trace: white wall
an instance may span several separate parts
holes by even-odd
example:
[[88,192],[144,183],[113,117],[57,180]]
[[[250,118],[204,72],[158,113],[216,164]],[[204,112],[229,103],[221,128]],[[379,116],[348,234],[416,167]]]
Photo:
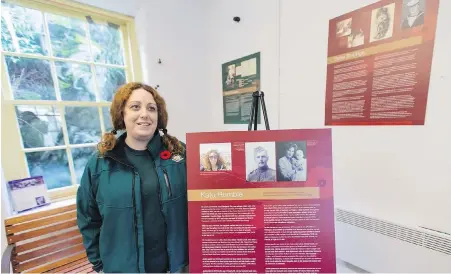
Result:
[[[154,86],[159,85],[158,90],[168,103],[169,121],[168,132],[182,140],[185,140],[185,132],[190,131],[203,131],[208,130],[210,116],[212,112],[208,101],[210,94],[215,90],[209,90],[205,83],[207,79],[207,56],[206,34],[208,21],[205,16],[207,0],[188,1],[167,0],[163,1],[149,1],[143,2],[135,18],[141,58],[143,62],[143,73],[144,81]],[[157,64],[160,57],[163,64]]]
[[[221,64],[257,51],[261,51],[262,89],[265,93],[271,129],[310,128],[324,128],[324,115],[328,20],[375,2],[370,0],[312,1],[286,0],[253,0],[177,1],[147,1],[137,14],[141,50],[145,71],[146,80],[153,84],[158,84],[169,105],[170,123],[169,129],[183,140],[185,132],[247,129],[246,125],[224,125],[222,121]],[[449,173],[451,161],[451,125],[446,117],[451,117],[450,101],[451,71],[449,67],[451,40],[446,28],[451,25],[451,1],[441,1],[425,126],[333,127],[335,201],[337,206],[364,214],[413,226],[425,226],[451,233],[451,177]],[[241,16],[241,22],[237,24],[231,19],[235,16]],[[155,64],[158,57],[162,57],[163,65]]]
[[[262,1],[255,0],[241,1],[213,1],[203,0],[191,1],[169,0],[143,2],[135,16],[141,57],[143,61],[144,80],[154,86],[159,85],[159,90],[168,103],[168,108],[170,119],[168,128],[171,133],[183,140],[187,132],[233,130],[247,130],[247,125],[223,125],[221,81],[221,64],[259,51],[265,54],[261,58],[262,69],[261,74],[262,81],[261,88],[265,93],[270,126],[278,129],[278,91],[279,87],[278,54],[278,0]],[[245,15],[239,24],[233,21],[232,17]],[[156,63],[160,57],[163,64]]]
[[121,0],[76,0],[74,1],[79,2],[84,4],[93,6],[107,10],[131,16],[135,16],[135,15],[139,9],[140,3],[143,0],[129,0],[125,1]]
[[[247,130],[247,125],[223,125],[223,113],[221,64],[260,51],[261,59],[261,89],[265,94],[265,102],[268,114],[270,128],[275,129],[279,128],[279,19],[279,1],[275,0],[238,0],[218,1],[209,1],[206,15],[208,19],[207,32],[208,57],[206,66],[208,70],[204,83],[208,90],[210,101],[210,130],[218,131],[227,130]],[[239,16],[241,20],[238,24],[232,20],[234,16]],[[263,118],[260,127],[264,128]]]
[[[451,1],[441,1],[440,14],[438,25],[425,126],[389,127],[333,127],[333,152],[335,200],[336,206],[404,224],[416,226],[423,225],[451,233],[451,177],[449,171],[451,164],[451,124],[443,121],[444,117],[451,117],[451,108],[444,102],[450,102],[451,71],[449,66],[451,41],[448,29],[451,24]],[[325,97],[328,20],[335,17],[375,2],[358,0],[327,1],[327,9],[324,1],[313,1],[281,0],[281,56],[280,60],[281,74],[280,82],[281,106],[281,121],[280,128],[307,128],[324,127],[324,107]]]
[[3,169],[1,167],[1,249],[2,255],[8,244],[6,237],[6,232],[4,224],[4,220],[11,215],[11,208],[9,202],[7,191],[6,181],[3,173]]

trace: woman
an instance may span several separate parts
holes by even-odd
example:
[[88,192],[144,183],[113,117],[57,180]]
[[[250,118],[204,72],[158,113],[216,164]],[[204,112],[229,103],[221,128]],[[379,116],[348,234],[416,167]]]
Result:
[[[113,100],[110,112],[114,130],[104,135],[98,146],[98,153],[90,159],[85,169],[77,194],[77,221],[88,257],[95,271],[139,273],[146,272],[180,272],[188,263],[185,145],[167,133],[168,115],[164,99],[151,87],[140,83],[128,83],[118,89]],[[117,140],[115,134],[124,128],[125,132]]]
[[224,159],[222,158],[217,150],[211,150],[206,153],[205,154],[202,160],[202,164],[201,171],[210,171],[227,170],[227,166]]
[[377,10],[375,24],[376,22],[376,32],[374,36],[374,40],[378,40],[385,39],[389,31],[390,27],[391,18],[388,7],[382,7]]
[[290,143],[286,145],[286,154],[278,160],[279,172],[279,181],[292,181],[294,175],[296,171],[293,169],[292,160],[294,154],[297,149],[297,145],[293,143]]

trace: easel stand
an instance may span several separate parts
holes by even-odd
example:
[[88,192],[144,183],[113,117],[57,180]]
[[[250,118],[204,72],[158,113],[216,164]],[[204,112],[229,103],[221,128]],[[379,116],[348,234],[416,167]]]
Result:
[[265,123],[266,130],[270,130],[266,109],[264,97],[264,93],[261,91],[255,91],[252,96],[253,96],[253,103],[251,109],[250,118],[248,126],[248,131],[252,131],[252,124],[254,124],[254,130],[257,130],[258,119],[259,101],[261,102],[263,115]]

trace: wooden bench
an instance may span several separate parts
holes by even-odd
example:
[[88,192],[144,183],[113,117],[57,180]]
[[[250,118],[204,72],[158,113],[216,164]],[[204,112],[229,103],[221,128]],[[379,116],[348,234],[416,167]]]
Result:
[[68,206],[52,209],[42,209],[41,211],[9,218],[5,220],[5,227],[7,239],[9,245],[3,254],[1,267],[2,273],[11,273],[11,264],[14,273],[28,272],[37,273],[87,273],[94,272],[91,265],[87,259],[85,250],[82,241],[81,235],[76,224],[76,206],[73,204]]

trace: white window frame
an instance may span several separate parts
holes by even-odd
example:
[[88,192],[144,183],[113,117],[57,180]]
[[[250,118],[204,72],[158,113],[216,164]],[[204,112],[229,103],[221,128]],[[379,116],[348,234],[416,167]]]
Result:
[[[66,149],[68,163],[73,185],[65,187],[49,190],[49,194],[52,201],[57,201],[74,197],[78,188],[71,151],[71,148],[94,147],[98,144],[86,144],[70,145],[68,136],[64,112],[65,106],[98,107],[102,134],[105,132],[105,126],[102,108],[110,106],[110,102],[99,102],[99,93],[96,80],[95,65],[112,68],[124,68],[127,82],[132,81],[141,81],[142,77],[141,67],[133,17],[107,11],[101,9],[75,2],[56,0],[6,0],[5,2],[40,11],[43,15],[43,20],[47,44],[50,40],[45,13],[49,13],[86,20],[86,16],[90,16],[96,23],[110,22],[119,25],[123,41],[124,66],[61,58],[52,56],[52,48],[51,44],[46,45],[49,52],[47,56],[20,53],[16,52],[5,52],[1,49],[1,72],[2,103],[1,110],[2,115],[1,126],[1,136],[2,158],[1,165],[3,169],[6,181],[24,178],[30,175],[28,169],[25,153],[58,149]],[[14,100],[13,93],[10,87],[9,78],[5,63],[5,56],[12,56],[42,59],[50,61],[53,80],[57,100],[52,101],[42,100]],[[55,147],[33,148],[23,148],[20,130],[17,120],[15,109],[16,105],[50,106],[54,106],[58,109],[61,120],[61,125],[64,135],[65,145]],[[96,102],[66,101],[61,101],[61,98],[55,66],[51,61],[60,61],[90,65],[94,83],[94,88],[96,95]],[[88,39],[90,34],[87,30]]]

